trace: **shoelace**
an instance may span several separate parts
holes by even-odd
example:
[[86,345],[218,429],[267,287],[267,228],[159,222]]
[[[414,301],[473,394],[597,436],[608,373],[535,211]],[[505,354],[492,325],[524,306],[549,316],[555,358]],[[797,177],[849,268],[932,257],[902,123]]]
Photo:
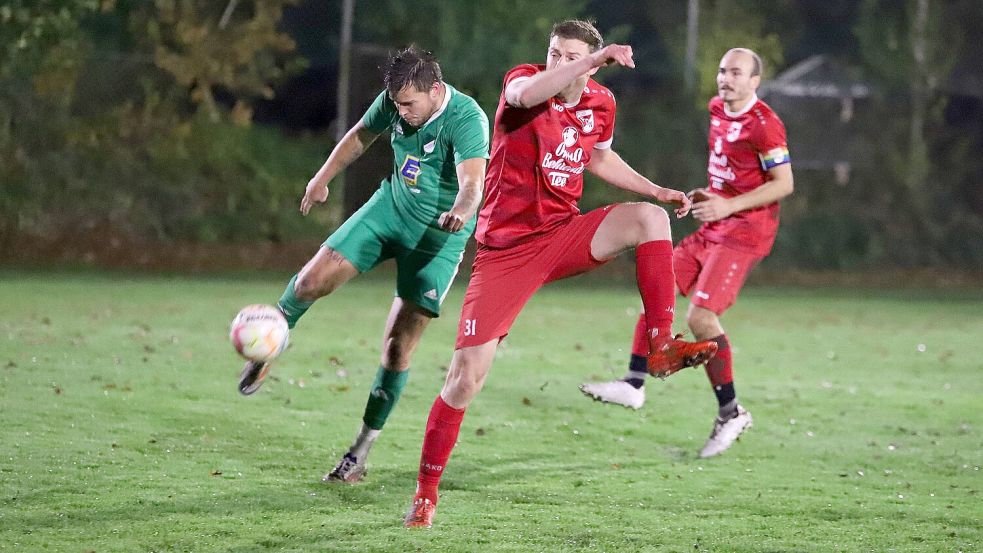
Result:
[[408,521],[414,522],[421,521],[425,519],[428,512],[433,510],[435,508],[435,504],[428,499],[423,498],[418,500],[414,504]]
[[727,421],[717,417],[715,421],[714,427],[709,438],[714,439],[722,430]]
[[357,464],[357,461],[350,457],[351,456],[345,455],[342,460],[338,467],[335,469],[334,473],[340,475],[344,475],[354,468]]

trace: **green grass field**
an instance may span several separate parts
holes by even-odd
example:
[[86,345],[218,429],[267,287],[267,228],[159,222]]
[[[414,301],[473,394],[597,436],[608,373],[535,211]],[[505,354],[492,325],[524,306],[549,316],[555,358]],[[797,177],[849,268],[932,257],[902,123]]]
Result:
[[739,396],[755,417],[755,427],[726,455],[707,461],[695,456],[711,428],[716,405],[702,370],[683,371],[665,382],[649,381],[647,405],[638,412],[590,401],[576,390],[580,381],[621,376],[637,310],[637,294],[629,287],[592,288],[582,281],[547,288],[532,300],[503,347],[484,390],[470,409],[445,475],[435,527],[429,531],[405,531],[400,521],[412,495],[425,420],[449,362],[462,287],[446,300],[447,316],[434,322],[417,352],[410,383],[370,458],[368,479],[358,486],[320,484],[354,435],[377,362],[380,336],[393,289],[385,279],[356,281],[315,306],[292,334],[292,346],[274,367],[273,380],[248,399],[235,392],[240,363],[227,340],[227,323],[242,304],[275,301],[286,279],[161,278],[7,273],[0,275],[0,546],[2,551],[721,551],[983,551],[983,432],[980,340],[983,335],[983,294],[750,288],[725,319],[733,345]]

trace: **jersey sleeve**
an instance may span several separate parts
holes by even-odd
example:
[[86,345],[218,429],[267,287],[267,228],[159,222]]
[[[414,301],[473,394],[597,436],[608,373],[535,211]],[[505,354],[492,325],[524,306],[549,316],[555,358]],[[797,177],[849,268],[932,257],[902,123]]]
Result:
[[612,95],[604,113],[603,126],[598,141],[593,148],[598,149],[607,149],[611,148],[613,142],[613,138],[616,116],[616,104]]
[[507,72],[503,80],[503,92],[510,83],[518,79],[523,79],[531,77],[537,74],[539,70],[535,65],[529,64],[524,64],[515,67]]
[[790,163],[791,161],[787,144],[785,127],[780,119],[774,113],[769,113],[765,119],[765,123],[760,126],[757,133],[755,133],[753,145],[761,161],[762,168],[766,171],[780,165]]
[[477,158],[489,159],[489,123],[487,117],[477,104],[472,101],[457,123],[451,138],[454,154],[455,166],[468,159]]
[[396,109],[393,103],[388,97],[387,93],[384,89],[376,98],[362,117],[362,124],[369,130],[377,134],[380,134],[389,129],[393,122],[394,115],[397,115]]

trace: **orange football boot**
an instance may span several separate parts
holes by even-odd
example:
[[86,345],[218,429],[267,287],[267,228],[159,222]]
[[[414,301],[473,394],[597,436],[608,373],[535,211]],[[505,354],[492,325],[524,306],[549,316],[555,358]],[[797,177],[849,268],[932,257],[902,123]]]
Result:
[[404,527],[409,528],[431,528],[433,519],[437,505],[427,498],[417,497],[411,506],[404,519]]
[[669,340],[660,342],[658,335],[653,339],[651,345],[651,352],[647,359],[647,367],[650,374],[661,379],[664,379],[683,368],[699,365],[705,363],[715,355],[719,345],[713,341],[686,342],[681,339],[682,335],[680,334]]

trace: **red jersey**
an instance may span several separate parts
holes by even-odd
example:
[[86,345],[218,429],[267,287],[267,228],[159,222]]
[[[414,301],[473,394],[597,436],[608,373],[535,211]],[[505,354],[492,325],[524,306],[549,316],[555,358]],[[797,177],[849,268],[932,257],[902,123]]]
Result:
[[610,90],[589,79],[577,105],[566,105],[556,97],[528,109],[509,106],[505,99],[504,90],[513,80],[530,77],[545,70],[545,66],[526,64],[514,68],[505,75],[502,93],[495,117],[490,159],[485,182],[485,203],[478,217],[476,236],[478,242],[489,247],[502,248],[519,244],[536,235],[547,232],[579,213],[578,203],[583,193],[583,173],[590,162],[593,150],[611,148],[615,117],[615,102]]
[[[727,198],[751,191],[768,181],[768,169],[790,162],[785,129],[783,123],[767,104],[754,97],[748,107],[738,113],[729,113],[720,97],[715,97],[709,102],[710,122],[708,138],[709,149],[708,186],[712,192]],[[773,203],[735,213],[724,219],[704,224],[699,231],[710,241],[723,244],[745,252],[763,256],[769,253],[773,245],[779,221],[779,203]]]

